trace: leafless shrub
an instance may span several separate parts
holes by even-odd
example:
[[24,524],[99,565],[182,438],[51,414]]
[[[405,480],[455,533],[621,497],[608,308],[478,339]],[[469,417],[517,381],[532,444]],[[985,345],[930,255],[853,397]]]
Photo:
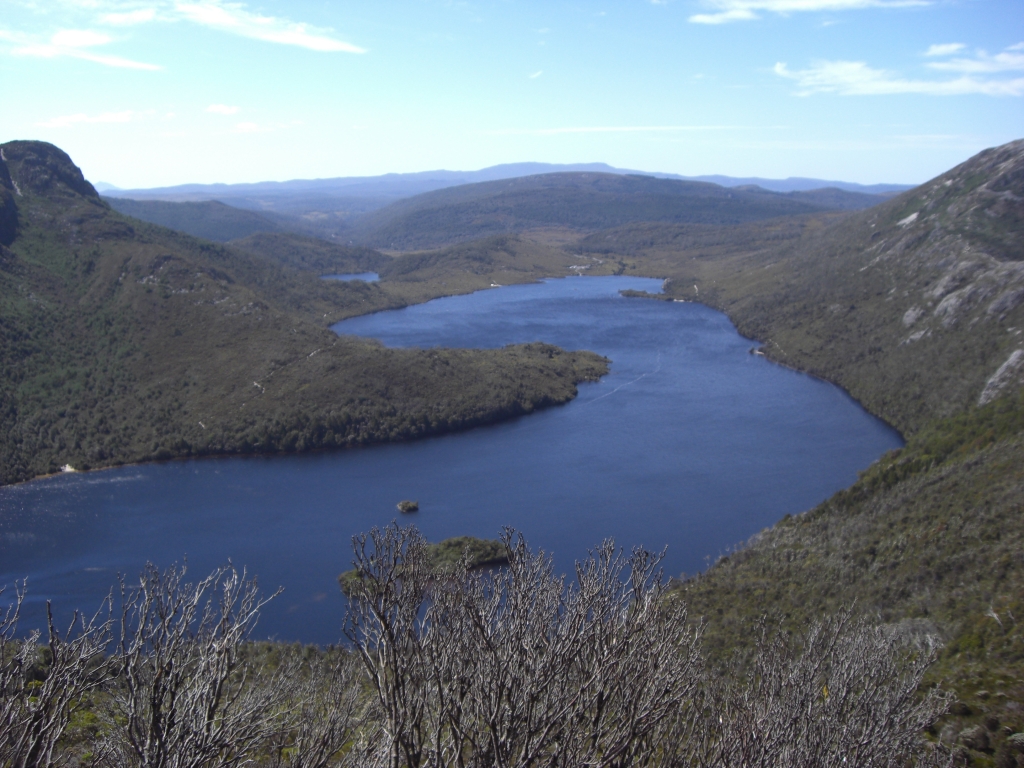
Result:
[[814,626],[797,642],[762,621],[750,671],[743,681],[719,680],[708,687],[717,717],[707,721],[710,730],[704,740],[705,750],[698,764],[713,766],[804,766],[853,765],[866,768],[938,763],[949,758],[930,751],[922,742],[923,730],[948,708],[949,697],[935,689],[921,693],[919,688],[924,672],[934,659],[934,646],[928,639],[911,644],[893,628],[871,626],[864,620],[854,620],[849,610]]
[[762,621],[745,675],[711,673],[701,657],[702,628],[688,621],[684,607],[666,598],[658,556],[638,549],[626,557],[608,541],[577,566],[572,581],[555,573],[550,558],[530,552],[521,536],[504,533],[509,566],[490,572],[470,571],[467,558],[442,574],[431,571],[424,538],[414,529],[391,526],[354,539],[357,579],[344,628],[352,649],[327,651],[246,644],[264,604],[254,584],[229,566],[194,584],[184,583],[185,569],[146,570],[133,590],[122,580],[121,638],[107,661],[111,621],[76,619],[77,632],[60,637],[49,620],[49,669],[35,681],[31,672],[39,658],[38,633],[16,641],[16,627],[24,590],[0,618],[0,767],[49,766],[71,714],[91,689],[103,684],[105,734],[92,748],[95,763],[113,768],[229,768],[250,764],[278,768],[560,767],[755,768],[771,766],[949,766],[950,755],[925,747],[920,735],[949,704],[944,693],[919,689],[923,674],[935,655],[929,638],[867,623],[846,610],[793,639]]
[[122,608],[121,638],[112,660],[118,671],[117,685],[113,689],[107,759],[111,765],[144,768],[198,768],[208,766],[235,766],[249,761],[279,729],[291,692],[289,671],[280,668],[261,678],[255,666],[240,662],[239,650],[257,621],[260,609],[273,597],[260,598],[256,585],[232,568],[220,568],[196,584],[184,583],[185,568],[171,568],[163,574],[149,565],[134,590],[121,583]]
[[494,573],[469,572],[465,563],[435,580],[427,565],[424,540],[416,531],[393,526],[356,539],[356,568],[363,579],[354,594],[346,631],[359,653],[383,714],[382,764],[393,766],[523,766],[539,764],[612,766],[638,764],[659,749],[654,736],[663,720],[682,716],[699,683],[699,631],[687,629],[683,608],[664,609],[658,557],[639,550],[626,559],[608,542],[577,568],[574,585],[555,575],[549,557],[531,554],[522,538],[507,532],[504,538],[510,565]]
[[293,689],[297,704],[291,711],[283,731],[275,741],[271,765],[277,768],[327,768],[331,766],[364,766],[369,741],[374,740],[376,716],[367,706],[370,702],[360,695],[360,672],[355,658],[347,652],[339,652],[329,658],[317,655],[306,660],[294,670],[303,680]]
[[102,610],[88,620],[76,613],[63,637],[55,627],[49,603],[47,603],[47,642],[45,648],[48,658],[46,668],[35,673],[40,658],[39,631],[34,631],[21,641],[16,639],[17,625],[25,594],[24,585],[16,591],[15,601],[0,616],[0,765],[12,768],[48,766],[55,764],[55,748],[76,709],[82,706],[85,694],[105,683],[106,675],[99,663],[110,641],[110,619],[101,620]]

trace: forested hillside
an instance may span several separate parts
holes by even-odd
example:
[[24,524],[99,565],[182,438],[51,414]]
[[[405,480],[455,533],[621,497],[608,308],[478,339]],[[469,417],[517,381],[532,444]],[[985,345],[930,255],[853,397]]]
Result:
[[405,250],[436,248],[496,234],[515,233],[543,227],[561,227],[588,233],[631,222],[735,224],[821,210],[828,207],[760,189],[730,189],[707,183],[593,173],[559,173],[459,186],[404,199],[354,221],[349,237],[372,247]]
[[115,197],[108,197],[103,200],[115,210],[128,216],[179,231],[197,237],[218,242],[243,238],[259,232],[275,232],[283,229],[277,223],[255,212],[235,208],[217,201],[187,202],[170,202],[150,200],[137,200]]
[[136,461],[206,454],[308,450],[414,437],[491,422],[571,399],[577,382],[601,376],[606,361],[590,353],[566,353],[543,344],[488,351],[388,350],[370,341],[337,337],[323,326],[344,315],[409,301],[365,286],[333,284],[255,253],[222,247],[124,217],[107,207],[63,151],[41,142],[4,143],[0,167],[0,326],[3,336],[0,367],[0,482],[13,482],[71,465],[79,469]]

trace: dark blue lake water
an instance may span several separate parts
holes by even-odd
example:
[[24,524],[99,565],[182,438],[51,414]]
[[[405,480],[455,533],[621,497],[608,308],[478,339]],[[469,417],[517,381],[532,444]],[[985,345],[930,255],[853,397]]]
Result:
[[418,442],[303,456],[203,460],[147,465],[56,477],[0,489],[0,586],[28,576],[30,600],[22,627],[41,625],[43,600],[49,598],[64,616],[73,607],[95,609],[120,572],[135,575],[148,559],[163,567],[186,558],[196,577],[229,560],[257,574],[263,587],[287,589],[264,613],[257,635],[324,643],[338,640],[344,606],[335,577],[350,566],[351,535],[392,521],[399,499],[419,499],[421,511],[402,520],[416,523],[431,541],[464,534],[495,538],[506,524],[523,531],[531,545],[554,553],[558,567],[566,569],[606,536],[627,547],[667,548],[666,573],[702,571],[707,562],[787,514],[804,511],[855,480],[857,472],[901,442],[897,433],[864,411],[839,388],[748,354],[754,343],[738,335],[726,316],[700,305],[622,298],[619,289],[659,290],[659,282],[637,278],[573,278],[500,288],[344,321],[335,331],[377,337],[389,345],[490,347],[540,340],[575,349],[592,349],[612,359],[611,373],[599,382],[583,385],[573,403],[499,425]]
[[362,273],[351,273],[324,275],[320,278],[330,280],[349,281],[360,280],[366,282],[375,282],[379,281],[379,277],[378,273],[372,272],[366,272]]

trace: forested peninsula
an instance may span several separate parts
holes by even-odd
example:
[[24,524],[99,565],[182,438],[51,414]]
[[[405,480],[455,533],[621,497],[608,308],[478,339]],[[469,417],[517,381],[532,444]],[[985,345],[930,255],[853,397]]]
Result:
[[[442,293],[441,287],[408,280],[397,290],[321,281],[316,274],[261,255],[259,241],[249,250],[203,241],[118,214],[106,205],[66,154],[46,143],[14,141],[3,145],[0,166],[0,432],[0,482],[10,483],[72,467],[80,470],[133,462],[189,456],[310,450],[413,438],[494,422],[571,400],[579,383],[601,377],[608,361],[588,352],[568,352],[543,344],[518,345],[498,350],[396,350],[367,340],[338,337],[324,326],[345,316],[424,300]],[[368,258],[365,251],[334,248],[334,263]],[[443,291],[473,290],[481,282],[470,279]]]

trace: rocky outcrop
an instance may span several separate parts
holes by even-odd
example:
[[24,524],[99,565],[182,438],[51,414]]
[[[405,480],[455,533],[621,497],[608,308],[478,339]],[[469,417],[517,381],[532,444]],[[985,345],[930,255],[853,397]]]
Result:
[[15,201],[15,187],[6,164],[6,158],[2,147],[0,147],[0,245],[6,246],[11,244],[16,236],[18,228],[18,213]]
[[80,196],[99,200],[99,195],[66,153],[49,143],[37,141],[12,141],[0,146],[11,187],[16,196],[34,195],[56,198]]

